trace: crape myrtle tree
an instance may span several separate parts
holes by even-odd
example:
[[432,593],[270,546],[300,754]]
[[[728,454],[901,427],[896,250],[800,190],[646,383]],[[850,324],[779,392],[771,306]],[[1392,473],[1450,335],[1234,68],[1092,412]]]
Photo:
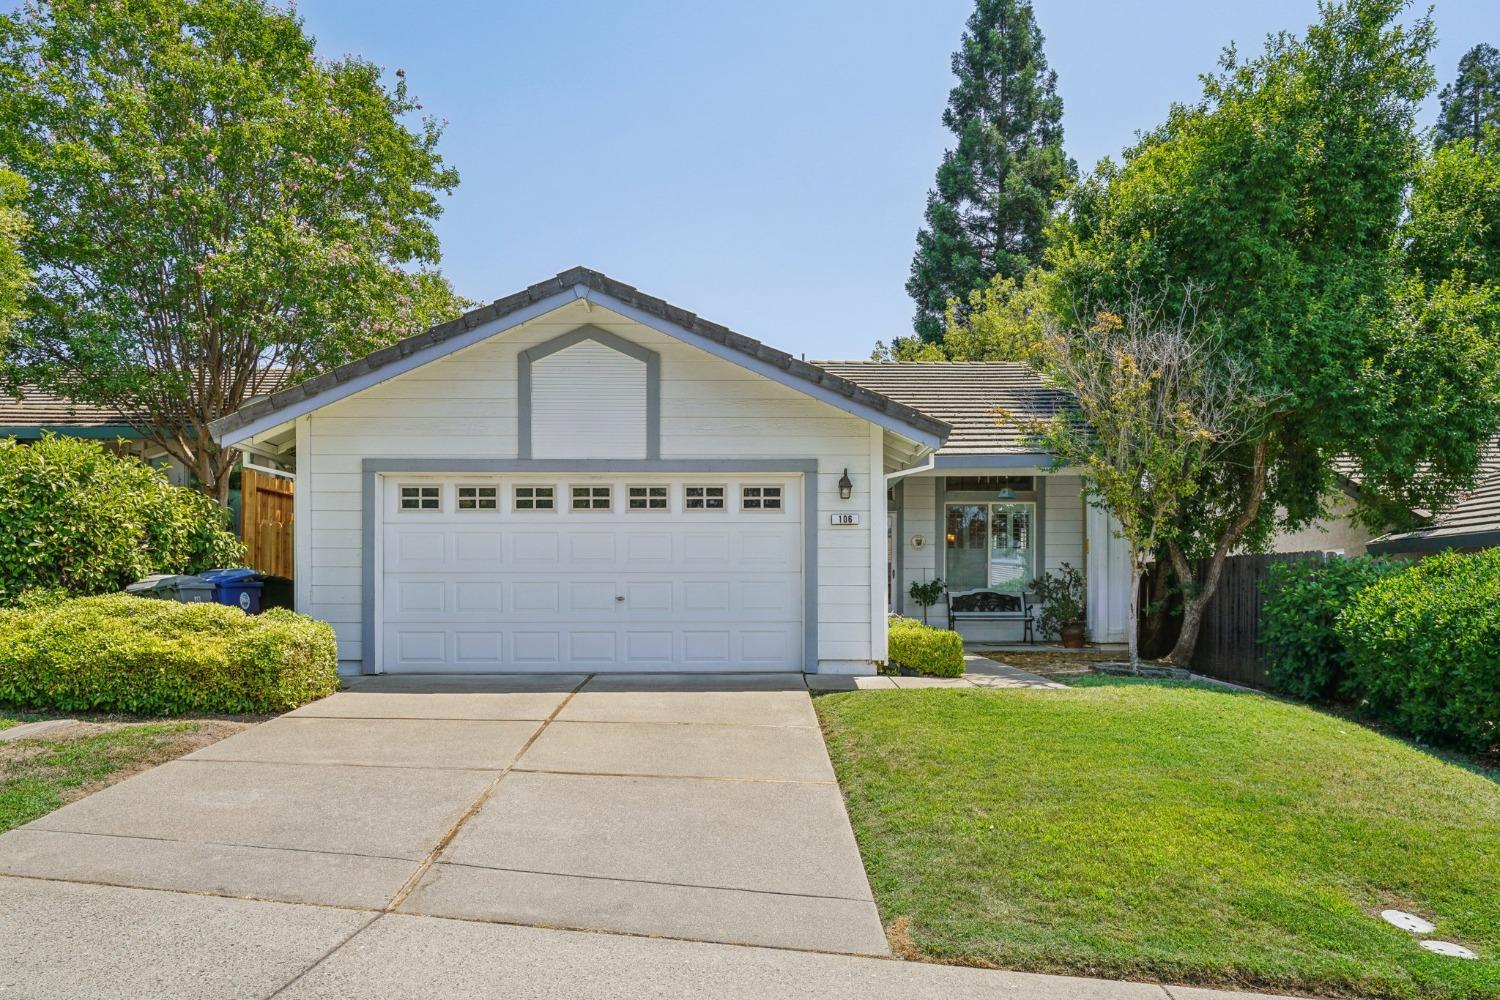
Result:
[[458,178],[436,152],[442,125],[428,117],[407,126],[418,109],[400,70],[389,87],[380,68],[358,57],[319,59],[299,17],[262,0],[33,0],[0,20],[0,159],[29,182],[24,204],[30,225],[21,248],[35,275],[24,319],[4,344],[5,380],[35,383],[76,400],[108,405],[190,470],[201,489],[223,501],[235,456],[214,443],[206,425],[277,383],[303,379],[455,314],[462,305],[435,271],[440,249],[432,225]]
[[1025,0],[978,0],[951,64],[957,80],[941,120],[958,142],[944,154],[928,204],[906,288],[916,304],[914,345],[899,337],[895,350],[919,351],[921,342],[942,342],[950,308],[966,316],[972,293],[987,288],[997,275],[1019,281],[1041,259],[1046,225],[1064,185],[1076,176],[1076,167],[1063,151],[1062,103],[1056,92],[1056,74],[1047,68],[1041,35],[1030,3]]
[[1105,162],[1074,194],[1048,250],[1052,307],[1066,327],[1088,327],[1072,303],[1097,303],[1108,309],[1142,289],[1162,291],[1168,312],[1186,287],[1202,289],[1198,326],[1230,367],[1246,370],[1255,396],[1276,402],[1252,432],[1203,463],[1160,549],[1183,592],[1183,626],[1168,661],[1186,665],[1196,644],[1203,609],[1231,552],[1264,548],[1276,528],[1297,529],[1320,515],[1333,492],[1336,461],[1361,481],[1365,516],[1380,520],[1399,510],[1436,509],[1472,482],[1481,444],[1500,426],[1500,369],[1484,286],[1413,280],[1402,222],[1409,190],[1421,174],[1423,151],[1414,122],[1418,104],[1433,86],[1430,20],[1403,25],[1404,0],[1321,2],[1319,20],[1301,37],[1278,33],[1250,60],[1228,50],[1197,103],[1174,107],[1167,121],[1125,153],[1123,165]]
[[1198,291],[1185,288],[1171,313],[1162,307],[1167,295],[1126,295],[1121,312],[1077,310],[1090,325],[1073,329],[1048,316],[1043,334],[1029,354],[1034,365],[1048,380],[1069,392],[1075,405],[1043,423],[1029,425],[1038,441],[1056,456],[1057,463],[1081,472],[1087,496],[1112,512],[1130,549],[1128,646],[1131,669],[1139,671],[1138,629],[1140,581],[1150,558],[1178,529],[1184,509],[1201,484],[1205,470],[1255,436],[1276,402],[1259,394],[1251,370],[1200,329]]
[[1500,51],[1488,44],[1478,44],[1469,50],[1460,60],[1456,79],[1440,92],[1440,117],[1435,132],[1436,145],[1441,147],[1463,140],[1474,146],[1486,141],[1486,127],[1500,126]]

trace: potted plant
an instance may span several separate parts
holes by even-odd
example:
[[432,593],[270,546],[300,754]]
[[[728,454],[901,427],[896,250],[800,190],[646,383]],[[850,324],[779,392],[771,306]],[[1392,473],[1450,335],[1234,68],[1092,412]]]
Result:
[[926,582],[913,582],[909,590],[910,597],[922,608],[922,617],[924,626],[928,624],[928,608],[942,600],[945,585],[943,580],[938,577]]
[[1056,574],[1046,573],[1032,582],[1031,588],[1043,608],[1038,623],[1043,636],[1057,635],[1064,647],[1074,649],[1083,647],[1085,639],[1085,582],[1083,574],[1069,564],[1063,563]]

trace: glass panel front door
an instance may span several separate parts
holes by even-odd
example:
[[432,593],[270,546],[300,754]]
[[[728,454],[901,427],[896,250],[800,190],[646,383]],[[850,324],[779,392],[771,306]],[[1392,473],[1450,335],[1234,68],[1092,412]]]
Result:
[[1031,571],[1031,522],[1032,504],[990,504],[990,547],[987,585],[992,590],[1017,594],[1024,592],[1033,575]]
[[1024,592],[1035,575],[1033,535],[1034,503],[957,503],[946,505],[945,577],[949,589],[955,591],[985,589],[1018,594]]
[[950,504],[947,508],[945,578],[951,591],[985,588],[987,578],[986,563],[988,543],[988,504]]

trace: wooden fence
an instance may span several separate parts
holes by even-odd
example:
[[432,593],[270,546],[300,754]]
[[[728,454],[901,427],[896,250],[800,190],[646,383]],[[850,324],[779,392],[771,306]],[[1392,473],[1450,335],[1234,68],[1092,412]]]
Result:
[[289,578],[293,573],[293,483],[291,479],[243,468],[241,472],[242,505],[241,534],[246,548],[246,564],[262,573]]
[[1327,558],[1322,551],[1257,555],[1239,555],[1226,559],[1218,586],[1206,606],[1193,661],[1194,669],[1204,674],[1248,686],[1267,688],[1270,684],[1266,671],[1266,651],[1260,640],[1260,617],[1265,598],[1265,585],[1272,564]]

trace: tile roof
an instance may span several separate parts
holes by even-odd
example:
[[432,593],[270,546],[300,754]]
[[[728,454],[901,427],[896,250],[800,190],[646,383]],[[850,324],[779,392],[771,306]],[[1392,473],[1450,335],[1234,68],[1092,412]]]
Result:
[[1439,514],[1428,527],[1405,532],[1390,533],[1375,540],[1367,546],[1371,552],[1409,552],[1432,551],[1447,548],[1474,548],[1500,546],[1500,436],[1490,442],[1480,460],[1480,468],[1475,487],[1451,507]]
[[817,367],[903,403],[951,425],[953,429],[938,455],[975,455],[1034,452],[1022,427],[1013,420],[1001,419],[998,408],[1028,419],[1045,419],[1061,411],[1068,404],[1068,393],[1047,385],[1034,371],[1021,362],[944,362],[928,363],[833,361],[817,361]]
[[757,341],[591,269],[577,266],[520,291],[473,310],[456,319],[400,341],[313,378],[244,405],[237,411],[211,423],[210,431],[219,438],[277,412],[313,398],[392,363],[556,295],[581,287],[590,289],[805,380],[941,439],[950,430],[945,422],[911,406]]
[[[85,430],[99,428],[128,428],[131,420],[114,408],[100,404],[73,401],[31,385],[22,385],[17,392],[0,390],[0,429],[53,428],[60,430]],[[261,370],[256,377],[252,399],[276,390],[287,381],[287,370],[278,366]]]
[[31,386],[22,386],[17,394],[0,390],[0,428],[46,427],[61,428],[88,428],[125,426],[129,421],[113,408],[92,404],[75,402]]

